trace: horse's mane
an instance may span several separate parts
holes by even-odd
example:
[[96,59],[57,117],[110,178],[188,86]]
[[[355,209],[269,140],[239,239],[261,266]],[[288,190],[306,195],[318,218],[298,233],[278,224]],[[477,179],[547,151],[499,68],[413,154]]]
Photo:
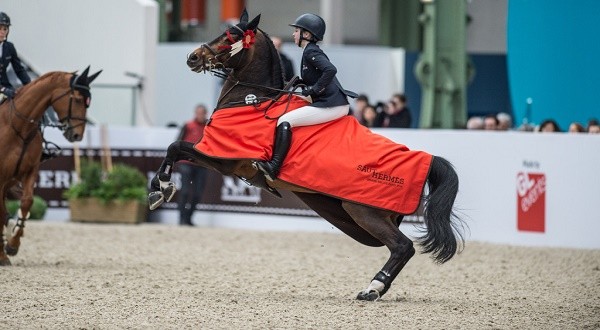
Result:
[[273,81],[277,88],[283,88],[284,82],[284,75],[281,62],[281,58],[270,37],[267,33],[260,29],[257,29],[266,37],[266,43],[269,49],[269,58],[272,64],[272,68],[271,73],[272,73],[271,80]]
[[28,84],[19,88],[19,93],[14,97],[18,97],[20,93],[21,95],[25,93],[29,90],[40,84],[45,83],[43,82],[54,84],[58,84],[62,82],[62,78],[67,72],[54,71],[46,73],[39,77],[33,80]]

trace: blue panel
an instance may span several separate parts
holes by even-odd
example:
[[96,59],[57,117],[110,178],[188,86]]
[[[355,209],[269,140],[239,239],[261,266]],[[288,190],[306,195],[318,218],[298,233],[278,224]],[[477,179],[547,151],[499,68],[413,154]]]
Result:
[[[504,112],[513,115],[509,92],[506,60],[506,56],[501,54],[470,54],[469,56],[475,68],[475,75],[473,81],[469,83],[467,91],[467,117],[476,115],[483,116],[487,114],[495,114],[499,112]],[[421,98],[421,88],[414,74],[414,66],[418,59],[419,53],[413,52],[407,52],[405,59],[405,93],[408,99],[408,105],[413,116],[413,123],[414,127],[418,127],[418,119],[420,114]]]
[[594,0],[562,1],[536,0],[509,1],[507,40],[508,38],[508,67],[513,107],[518,124],[527,114],[527,98],[533,101],[530,108],[529,120],[539,124],[543,120],[549,118],[555,119],[564,131],[570,122],[577,121],[585,124],[587,120],[600,114],[600,38],[600,1]]

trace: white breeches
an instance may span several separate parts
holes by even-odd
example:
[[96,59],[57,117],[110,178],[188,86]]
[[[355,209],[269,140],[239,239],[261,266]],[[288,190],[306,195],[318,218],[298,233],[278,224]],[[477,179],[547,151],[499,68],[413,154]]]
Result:
[[305,106],[285,114],[279,118],[277,123],[278,125],[284,122],[289,122],[292,127],[305,126],[320,124],[340,118],[348,114],[349,112],[349,105],[343,105],[339,106],[326,108],[321,108],[310,106]]

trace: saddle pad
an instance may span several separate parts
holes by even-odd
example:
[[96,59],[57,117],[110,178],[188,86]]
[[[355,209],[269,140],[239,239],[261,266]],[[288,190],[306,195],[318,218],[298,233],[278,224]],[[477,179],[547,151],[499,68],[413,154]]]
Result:
[[[323,124],[293,128],[292,145],[281,169],[280,180],[338,198],[404,214],[411,214],[415,212],[420,202],[422,193],[432,159],[432,155],[422,151],[412,151],[404,145],[396,143],[380,135],[373,133],[367,128],[359,124],[353,116],[346,116],[337,120]],[[264,109],[269,105],[264,103],[259,106],[248,106],[223,109],[214,112],[201,140],[195,146],[196,150],[210,157],[233,159],[267,160],[271,158],[276,121],[265,117]],[[274,118],[308,103],[302,99],[294,96],[288,105],[287,96],[268,110],[267,115]]]

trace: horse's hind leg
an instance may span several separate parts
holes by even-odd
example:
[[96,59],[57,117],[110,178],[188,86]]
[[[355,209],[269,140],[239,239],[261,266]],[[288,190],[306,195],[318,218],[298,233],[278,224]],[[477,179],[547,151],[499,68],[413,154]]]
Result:
[[398,214],[348,202],[343,202],[343,207],[357,223],[360,226],[388,247],[390,251],[390,257],[381,270],[375,276],[372,280],[369,286],[358,294],[357,299],[373,301],[378,299],[386,293],[394,280],[406,264],[413,256],[415,252],[412,241],[401,232],[398,227]]

